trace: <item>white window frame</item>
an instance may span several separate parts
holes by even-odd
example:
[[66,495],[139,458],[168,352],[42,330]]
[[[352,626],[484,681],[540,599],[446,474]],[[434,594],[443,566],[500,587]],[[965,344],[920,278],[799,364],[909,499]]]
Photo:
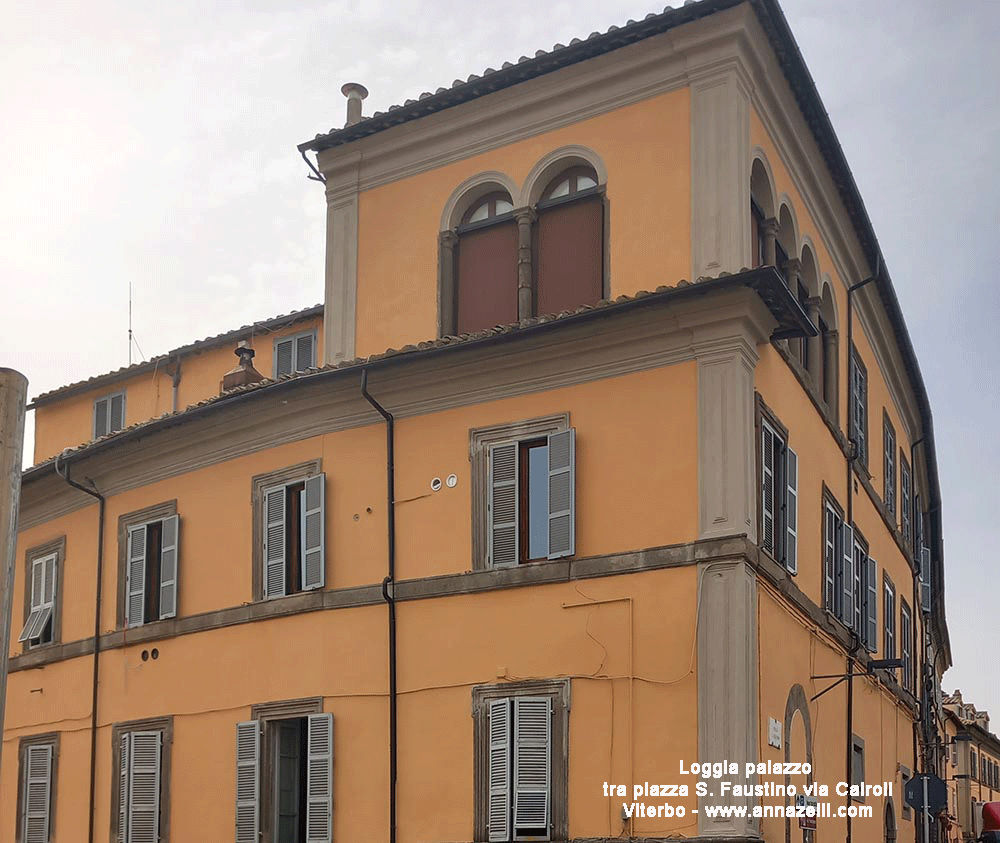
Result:
[[[93,439],[98,439],[103,436],[118,432],[126,427],[126,415],[127,411],[126,392],[122,390],[95,399],[93,406],[93,416],[92,423]],[[120,424],[116,427],[112,414],[113,400],[121,397],[121,413]],[[98,429],[98,407],[105,404],[105,417],[106,423],[103,430]]]
[[54,828],[55,812],[56,778],[60,736],[57,732],[21,738],[18,759],[19,766],[17,808],[17,843],[46,843],[55,838]]
[[47,624],[51,624],[50,639],[46,644],[55,642],[55,611],[59,578],[60,555],[57,549],[31,558],[28,568],[30,572],[29,581],[25,583],[25,588],[30,590],[30,610],[18,640],[30,648],[44,645],[39,639]]
[[892,659],[897,657],[896,646],[896,622],[895,618],[896,608],[896,592],[894,584],[888,577],[883,575],[883,612],[884,616],[883,627],[883,658]]
[[867,369],[856,348],[852,348],[850,370],[851,382],[850,431],[857,448],[857,461],[867,468],[869,452],[868,445],[869,422],[868,401],[868,378]]
[[[273,348],[273,372],[275,378],[298,373],[316,367],[317,352],[316,345],[317,333],[315,329],[275,338]],[[286,372],[279,372],[279,346],[290,342],[291,350],[290,370]],[[300,359],[302,352],[300,340],[310,338],[308,362]]]
[[[135,813],[141,810],[148,814],[153,813],[156,835],[153,839],[159,843],[170,843],[170,762],[173,730],[173,717],[168,717],[114,724],[112,731],[113,761],[112,786],[112,832],[111,843],[145,843],[147,838],[139,837],[130,840],[129,833]],[[151,772],[152,764],[146,771],[136,770],[132,748],[138,735],[147,751],[155,745],[156,773],[155,777],[156,791],[139,800],[135,799],[133,788],[137,774]]]
[[915,636],[914,614],[905,600],[900,600],[900,644],[902,663],[902,685],[905,690],[913,692],[914,688],[913,663],[913,655]]

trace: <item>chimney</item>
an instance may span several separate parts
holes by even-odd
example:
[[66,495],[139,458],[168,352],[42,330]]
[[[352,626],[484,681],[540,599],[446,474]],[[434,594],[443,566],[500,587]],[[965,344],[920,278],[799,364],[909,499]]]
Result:
[[356,124],[360,122],[362,118],[362,100],[368,96],[368,90],[362,85],[358,83],[347,83],[341,88],[342,93],[347,99],[347,120],[345,124],[345,128]]
[[251,362],[256,353],[247,341],[240,341],[234,352],[239,358],[239,363],[235,368],[225,374],[220,385],[220,393],[227,391],[236,387],[256,383],[265,379],[255,368]]

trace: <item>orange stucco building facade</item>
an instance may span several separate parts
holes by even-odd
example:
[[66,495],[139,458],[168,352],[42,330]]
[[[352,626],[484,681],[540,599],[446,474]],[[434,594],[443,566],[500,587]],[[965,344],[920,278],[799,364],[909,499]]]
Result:
[[[387,841],[391,843],[638,838],[803,841],[920,839],[901,807],[905,778],[944,764],[933,698],[950,657],[943,607],[943,559],[930,408],[881,252],[780,9],[771,1],[703,0],[497,70],[369,118],[350,111],[347,125],[300,146],[325,181],[328,251],[323,305],[200,341],[153,360],[36,398],[35,464],[23,478],[0,804],[0,841]],[[776,811],[812,783],[832,809],[810,834]],[[691,764],[725,761],[738,765],[728,783],[764,789],[746,797],[715,780],[700,794]],[[862,781],[882,788],[855,798],[836,789]],[[745,769],[760,762],[799,765],[776,775]],[[677,786],[667,795],[634,792],[642,783]],[[556,313],[540,310],[538,301],[566,302]]]

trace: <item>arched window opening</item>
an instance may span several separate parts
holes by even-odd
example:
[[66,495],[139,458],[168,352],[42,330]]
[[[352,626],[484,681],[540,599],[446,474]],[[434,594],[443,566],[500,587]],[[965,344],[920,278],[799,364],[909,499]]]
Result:
[[896,823],[893,805],[891,800],[886,802],[884,814],[884,839],[885,843],[896,843]]
[[484,195],[466,211],[458,228],[454,259],[456,276],[455,293],[456,333],[469,333],[518,321],[517,280],[517,225],[513,217],[513,203],[509,194],[501,190]]
[[[795,291],[798,302],[811,321],[815,324],[819,314],[818,297],[814,297],[818,287],[818,273],[815,256],[807,244],[802,250]],[[793,350],[805,370],[811,374],[822,395],[821,370],[820,362],[822,357],[821,344],[817,338],[802,337],[794,345]]]
[[764,213],[752,195],[751,198],[752,264],[751,269],[766,265],[767,245]]
[[536,315],[556,313],[599,301],[604,295],[604,198],[600,191],[597,172],[590,166],[575,166],[563,171],[552,180],[543,192],[537,207],[537,220],[534,232],[534,311]]
[[751,236],[751,268],[768,265],[770,261],[769,238],[773,239],[774,235],[773,221],[769,225],[767,221],[774,218],[774,205],[772,185],[764,162],[756,156],[752,164],[750,186]]

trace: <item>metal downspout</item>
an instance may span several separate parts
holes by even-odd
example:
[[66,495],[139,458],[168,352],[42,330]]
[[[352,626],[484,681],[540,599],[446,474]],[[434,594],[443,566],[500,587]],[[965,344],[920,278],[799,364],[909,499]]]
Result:
[[97,726],[101,612],[103,588],[103,571],[105,516],[106,499],[95,490],[89,489],[73,480],[69,477],[69,467],[65,466],[65,472],[60,470],[61,453],[55,460],[55,472],[69,485],[98,500],[99,504],[99,516],[95,606],[94,623],[94,641],[92,691],[91,737],[89,796],[89,811],[88,842],[94,843],[95,835],[95,815],[96,811],[95,798],[96,776]]

